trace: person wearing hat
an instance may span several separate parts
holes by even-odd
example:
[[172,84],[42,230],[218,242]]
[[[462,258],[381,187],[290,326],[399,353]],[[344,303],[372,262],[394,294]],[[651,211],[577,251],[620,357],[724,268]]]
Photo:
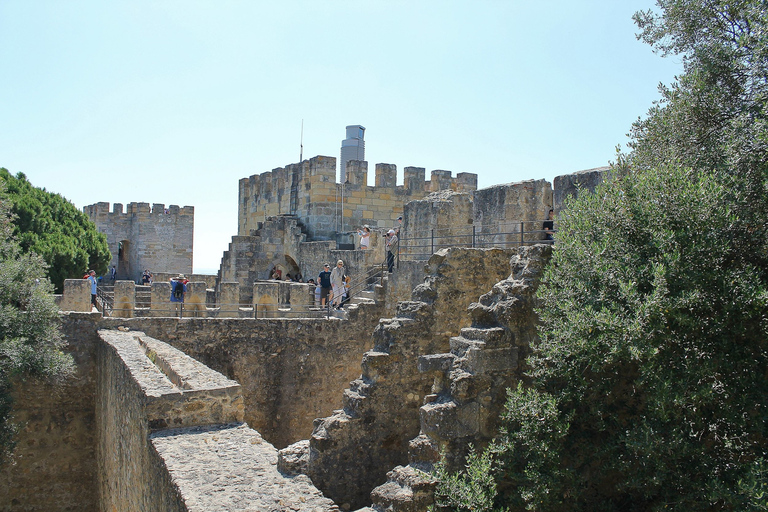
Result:
[[330,277],[333,295],[332,300],[332,305],[337,308],[339,308],[345,291],[345,272],[344,265],[342,260],[338,260],[336,266],[331,273]]
[[179,274],[177,277],[170,280],[171,284],[171,294],[170,301],[175,304],[175,312],[180,313],[184,300],[184,296],[187,290],[187,280],[184,274]]
[[387,233],[386,245],[387,255],[387,264],[388,270],[391,274],[394,268],[395,254],[397,250],[398,244],[398,238],[396,233],[394,229],[390,229]]
[[325,306],[328,299],[328,296],[331,290],[331,276],[330,265],[326,263],[323,268],[318,277],[318,282],[321,288],[320,295],[320,305]]

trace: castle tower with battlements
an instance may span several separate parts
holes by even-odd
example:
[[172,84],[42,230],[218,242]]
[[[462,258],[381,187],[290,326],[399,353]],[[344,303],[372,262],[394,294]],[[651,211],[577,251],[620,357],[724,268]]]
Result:
[[97,226],[98,230],[106,235],[112,258],[110,266],[114,265],[117,270],[117,279],[139,281],[145,268],[153,272],[183,273],[188,274],[193,271],[193,253],[194,207],[170,205],[167,209],[164,204],[130,203],[124,213],[122,203],[114,203],[112,211],[108,202],[101,202],[87,206],[82,209]]
[[404,185],[397,185],[397,167],[392,164],[378,163],[375,167],[375,186],[367,186],[368,161],[350,160],[346,166],[346,182],[336,183],[336,158],[318,155],[312,159],[241,179],[239,187],[238,236],[248,236],[258,228],[258,223],[274,216],[287,214],[296,216],[306,229],[309,240],[336,240],[338,234],[353,231],[366,224],[373,228],[386,228],[394,226],[398,217],[402,214],[405,203],[422,198],[432,192],[443,190],[466,192],[477,190],[477,175],[472,173],[458,173],[454,179],[449,171],[433,170],[429,182],[425,178],[425,169],[418,167],[404,167]]

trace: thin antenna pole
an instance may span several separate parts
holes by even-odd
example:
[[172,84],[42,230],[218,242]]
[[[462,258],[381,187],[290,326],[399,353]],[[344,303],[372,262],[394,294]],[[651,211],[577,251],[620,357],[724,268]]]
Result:
[[301,129],[300,149],[300,158],[299,163],[303,162],[303,120],[302,118]]

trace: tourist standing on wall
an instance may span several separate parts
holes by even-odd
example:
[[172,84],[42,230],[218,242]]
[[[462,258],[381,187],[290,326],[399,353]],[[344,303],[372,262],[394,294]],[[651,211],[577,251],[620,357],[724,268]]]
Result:
[[371,232],[368,225],[364,225],[364,227],[357,232],[360,237],[360,250],[367,250],[370,246],[370,236]]
[[387,265],[389,273],[393,272],[394,267],[395,255],[397,251],[398,243],[398,238],[394,230],[390,229],[387,234],[386,244],[387,256]]
[[116,279],[116,269],[114,265],[113,265],[110,272],[110,276],[113,283],[113,285]]
[[179,274],[177,277],[170,280],[171,284],[171,295],[170,299],[171,303],[174,303],[175,311],[181,317],[183,310],[184,297],[187,290],[187,280],[184,274]]
[[96,274],[94,270],[89,270],[87,279],[90,283],[91,291],[91,302],[93,306],[98,309],[97,296],[97,286],[98,280],[97,282]]
[[331,273],[330,277],[333,295],[333,307],[340,308],[342,299],[345,292],[344,282],[345,272],[344,266],[342,260],[338,260],[336,266]]
[[327,302],[328,296],[331,290],[331,278],[330,280],[331,273],[329,264],[325,264],[323,270],[318,277],[318,282],[321,288],[320,299],[320,305],[325,306]]

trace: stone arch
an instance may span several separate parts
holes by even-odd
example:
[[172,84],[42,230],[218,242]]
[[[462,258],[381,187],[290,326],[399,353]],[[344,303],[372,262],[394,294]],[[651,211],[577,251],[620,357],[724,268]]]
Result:
[[284,254],[273,259],[269,266],[268,275],[271,275],[274,268],[280,269],[282,274],[282,278],[284,281],[289,273],[293,277],[300,271],[300,267],[292,257],[286,254]]

